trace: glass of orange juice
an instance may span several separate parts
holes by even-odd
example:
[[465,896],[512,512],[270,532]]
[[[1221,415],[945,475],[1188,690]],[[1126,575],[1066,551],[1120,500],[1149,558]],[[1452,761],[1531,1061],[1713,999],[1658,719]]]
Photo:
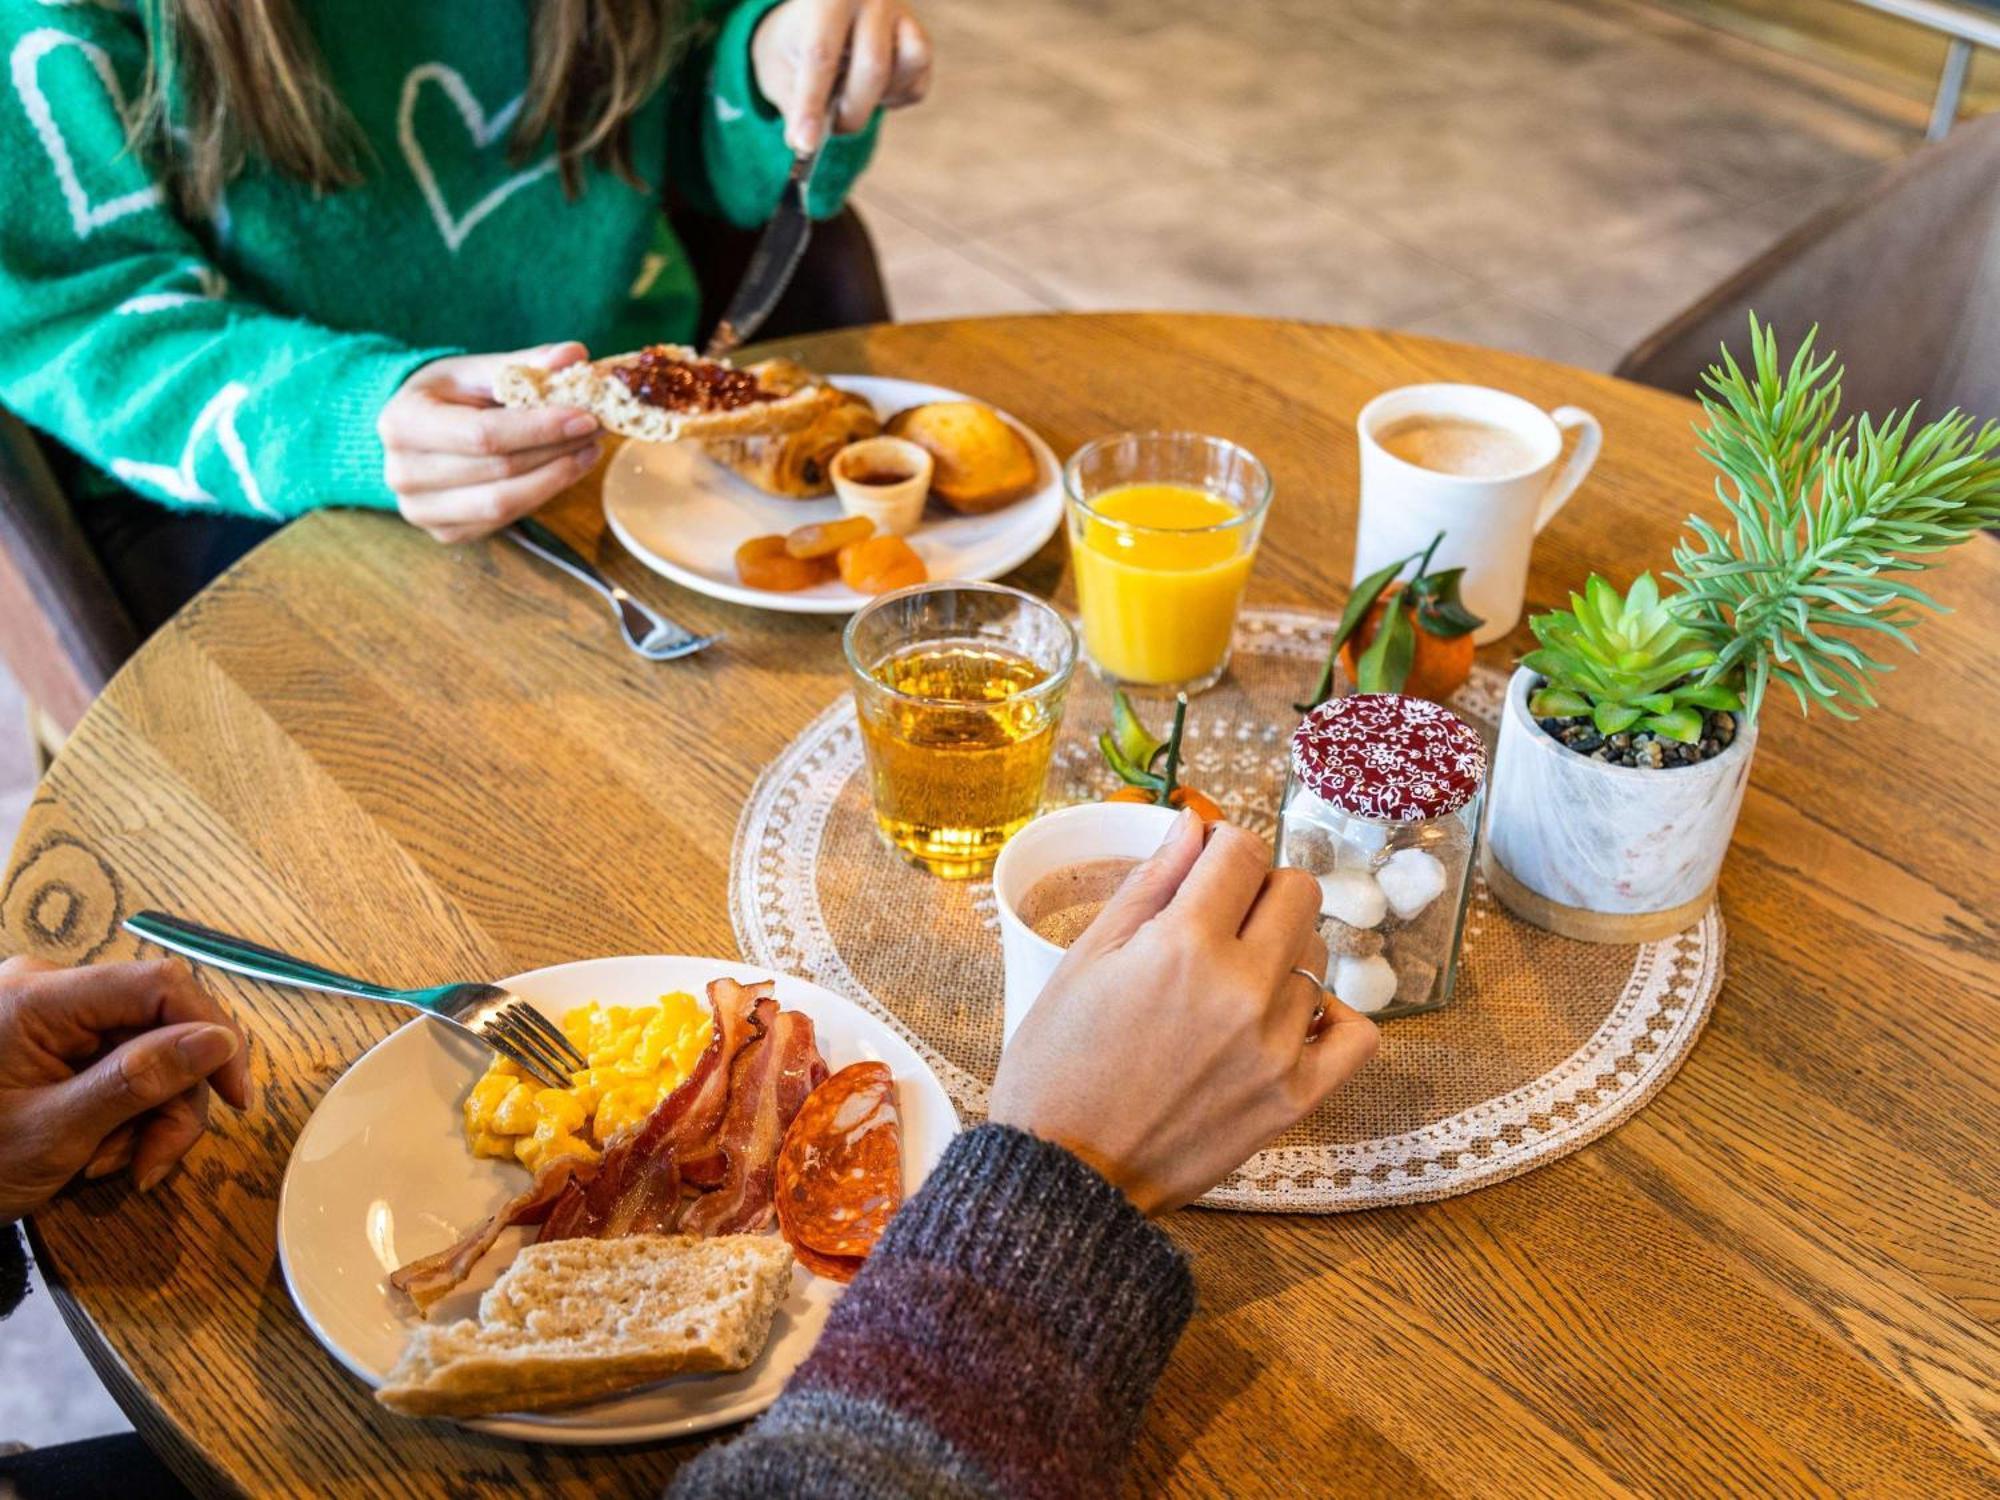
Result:
[[1080,448],[1065,467],[1068,522],[1086,653],[1101,677],[1118,686],[1154,692],[1201,690],[1217,682],[1228,666],[1233,630],[1273,491],[1266,467],[1244,447],[1220,438],[1181,432],[1144,432],[1103,437]]

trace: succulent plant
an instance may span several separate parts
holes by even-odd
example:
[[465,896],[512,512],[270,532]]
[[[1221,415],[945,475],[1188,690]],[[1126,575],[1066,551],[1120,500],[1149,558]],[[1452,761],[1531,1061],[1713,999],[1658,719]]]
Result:
[[1600,734],[1611,735],[1637,728],[1682,743],[1694,743],[1702,731],[1702,710],[1741,709],[1741,697],[1727,684],[1697,681],[1718,658],[1699,633],[1678,618],[1650,573],[1642,573],[1623,595],[1605,579],[1593,573],[1582,595],[1571,593],[1571,609],[1538,614],[1529,623],[1541,647],[1523,657],[1523,664],[1547,680],[1530,698],[1530,711],[1536,718],[1589,716]]
[[1891,666],[1862,648],[1882,637],[1915,649],[1908,629],[1937,604],[1908,578],[1936,564],[1935,555],[2000,523],[2000,422],[1980,423],[1956,410],[1918,427],[1914,407],[1877,419],[1840,415],[1842,373],[1834,356],[1815,353],[1816,328],[1785,362],[1775,332],[1751,315],[1748,368],[1726,350],[1704,377],[1702,452],[1716,469],[1726,525],[1691,516],[1668,577],[1680,590],[1663,601],[1651,576],[1642,574],[1625,597],[1594,575],[1571,611],[1546,613],[1529,622],[1542,647],[1522,660],[1548,680],[1530,701],[1537,718],[1589,715],[1604,735],[1638,727],[1687,744],[1700,733],[1700,709],[1732,709],[1754,720],[1772,682],[1790,687],[1803,710],[1818,707],[1845,719],[1874,704],[1871,681]]

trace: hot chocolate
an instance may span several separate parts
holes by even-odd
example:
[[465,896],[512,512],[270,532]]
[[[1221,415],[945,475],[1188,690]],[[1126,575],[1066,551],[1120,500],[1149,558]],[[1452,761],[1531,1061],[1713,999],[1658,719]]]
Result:
[[1058,868],[1039,878],[1020,899],[1016,908],[1021,921],[1043,939],[1067,949],[1097,917],[1138,862],[1132,858],[1108,857],[1081,861]]

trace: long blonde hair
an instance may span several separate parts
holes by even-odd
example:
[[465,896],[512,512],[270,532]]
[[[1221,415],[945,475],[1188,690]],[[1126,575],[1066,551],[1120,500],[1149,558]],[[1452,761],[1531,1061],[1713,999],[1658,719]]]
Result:
[[[362,180],[360,133],[328,78],[318,49],[292,0],[156,0],[151,7],[153,49],[135,135],[165,162],[179,200],[190,210],[208,206],[253,157],[318,190],[333,190]],[[563,184],[572,195],[579,189],[583,162],[591,161],[638,185],[630,145],[630,118],[662,81],[686,39],[682,0],[531,0],[530,79],[509,147],[521,157],[552,133]]]

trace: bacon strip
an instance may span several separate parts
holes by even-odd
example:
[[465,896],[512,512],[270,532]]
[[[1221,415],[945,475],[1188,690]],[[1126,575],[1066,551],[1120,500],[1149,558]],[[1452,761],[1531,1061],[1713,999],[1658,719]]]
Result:
[[671,1145],[650,1156],[639,1156],[628,1162],[614,1162],[609,1152],[590,1181],[573,1180],[548,1214],[537,1237],[537,1243],[574,1238],[615,1238],[634,1234],[673,1233],[681,1211],[680,1176]]
[[728,1108],[718,1132],[716,1148],[726,1164],[718,1187],[691,1203],[680,1221],[683,1232],[700,1235],[752,1232],[768,1227],[774,1219],[772,1196],[775,1160],[786,1131],[808,1095],[827,1075],[817,1051],[811,1019],[798,1012],[778,1012],[774,999],[757,1002],[765,1036],[746,1045],[732,1064]]
[[563,1156],[544,1163],[528,1188],[513,1198],[459,1242],[445,1249],[401,1266],[389,1276],[390,1285],[412,1302],[420,1314],[427,1314],[430,1308],[454,1290],[509,1226],[539,1223],[580,1178],[587,1179],[593,1165],[581,1157]]
[[706,988],[717,1023],[718,1064],[708,1080],[700,1097],[670,1126],[684,1184],[704,1190],[720,1185],[727,1166],[714,1139],[723,1123],[732,1089],[736,1060],[768,1031],[769,1017],[777,1013],[773,982],[766,981],[746,986],[725,977],[710,983]]
[[724,1161],[712,1142],[729,1106],[735,1060],[759,1043],[777,1009],[770,983],[745,986],[724,978],[707,987],[716,1024],[710,1042],[690,1075],[645,1118],[611,1140],[591,1180],[573,1184],[550,1214],[537,1240],[675,1232],[681,1214],[684,1179],[694,1186],[721,1181]]

